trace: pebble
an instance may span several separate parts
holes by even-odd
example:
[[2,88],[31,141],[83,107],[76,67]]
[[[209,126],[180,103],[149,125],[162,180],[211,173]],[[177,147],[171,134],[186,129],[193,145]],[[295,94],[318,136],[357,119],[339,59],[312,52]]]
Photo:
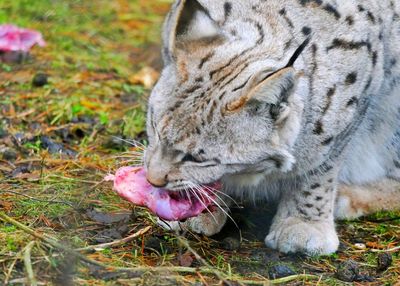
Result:
[[48,75],[44,73],[38,73],[33,77],[32,84],[35,87],[42,87],[47,84],[48,84]]
[[4,129],[1,127],[0,128],[0,138],[5,138],[8,134],[8,132]]
[[363,243],[355,243],[354,246],[356,249],[362,250],[366,249],[366,245]]
[[153,236],[145,238],[145,248],[150,249],[151,249],[155,250],[161,254],[162,254],[163,250],[164,250],[165,246],[162,239],[159,238],[155,236]]
[[0,151],[0,156],[3,160],[10,161],[14,161],[16,160],[18,156],[17,152],[13,149],[9,148],[5,148],[5,149]]
[[389,253],[380,253],[377,258],[377,270],[380,271],[385,271],[392,265],[393,259],[391,254]]
[[20,174],[24,174],[29,173],[32,171],[32,167],[29,165],[21,165],[17,167],[12,171],[11,175],[12,177],[16,177]]
[[47,149],[50,154],[64,154],[70,157],[74,157],[78,154],[75,151],[65,148],[63,144],[54,142],[51,138],[46,136],[43,136],[40,138],[41,142],[42,148]]
[[358,264],[353,260],[349,259],[349,260],[342,262],[337,268],[336,277],[340,280],[344,281],[345,282],[352,282],[356,281],[359,277],[360,273]]
[[225,250],[234,251],[238,250],[240,247],[240,242],[237,238],[231,237],[225,237],[221,242],[221,248]]
[[270,267],[268,272],[269,274],[269,278],[272,279],[277,279],[293,275],[297,274],[290,268],[290,267],[284,264],[278,264]]

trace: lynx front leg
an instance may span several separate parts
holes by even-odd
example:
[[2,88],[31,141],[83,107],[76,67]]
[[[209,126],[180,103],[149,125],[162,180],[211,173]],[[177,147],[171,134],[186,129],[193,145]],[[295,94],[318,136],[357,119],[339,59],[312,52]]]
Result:
[[286,191],[283,196],[278,207],[278,211],[275,217],[269,233],[265,240],[266,245],[286,253],[294,253],[298,252],[305,253],[309,255],[320,255],[333,253],[337,250],[339,243],[334,224],[333,210],[336,190],[335,185],[335,175],[331,171],[324,174],[316,174],[304,179],[295,189]]

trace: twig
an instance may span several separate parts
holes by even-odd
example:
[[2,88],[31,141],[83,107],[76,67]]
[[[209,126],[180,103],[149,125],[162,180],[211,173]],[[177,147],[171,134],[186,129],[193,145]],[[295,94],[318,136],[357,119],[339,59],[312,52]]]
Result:
[[100,182],[98,181],[93,181],[80,179],[74,178],[58,175],[56,175],[53,174],[51,175],[46,176],[47,181],[48,180],[53,179],[64,179],[64,180],[77,182],[91,184],[97,184]]
[[4,285],[8,285],[9,284],[8,282],[11,276],[13,270],[16,263],[20,258],[22,251],[22,250],[16,254],[7,272],[5,276],[4,283]]
[[[204,266],[210,269],[213,269],[213,267],[212,266],[208,264],[208,262],[204,259],[190,246],[188,241],[184,238],[183,238],[178,235],[176,235],[177,240],[189,251],[195,256],[197,260],[201,262]],[[226,282],[225,284],[230,285],[230,284],[227,278],[228,275],[225,274],[216,269],[214,269],[214,272],[213,274],[220,280]]]
[[35,241],[31,241],[26,247],[23,255],[25,268],[28,276],[28,284],[32,286],[37,286],[37,282],[33,271],[31,260],[31,252],[32,248],[35,243]]
[[64,204],[69,206],[75,209],[75,207],[71,203],[63,201],[53,200],[46,200],[35,198],[31,196],[21,193],[14,191],[6,190],[4,191],[0,191],[0,193],[7,193],[14,194],[16,195],[25,197],[31,200],[37,201],[40,202],[55,204]]
[[13,225],[19,228],[29,234],[43,241],[60,250],[67,252],[85,262],[102,267],[107,267],[102,264],[98,262],[88,258],[85,256],[67,247],[60,243],[56,240],[46,235],[42,235],[36,232],[27,226],[24,225],[19,222],[8,216],[3,212],[0,211],[0,219]]
[[89,246],[82,248],[74,249],[77,251],[83,251],[98,250],[102,250],[109,247],[118,246],[126,243],[133,240],[138,237],[143,235],[148,232],[151,228],[151,226],[148,226],[144,228],[129,236],[125,238],[113,241],[112,242]]
[[197,274],[204,286],[209,286],[209,285],[203,276],[203,275],[200,274],[202,273],[197,272]]
[[[16,284],[19,285],[28,285],[29,281],[28,282],[26,278],[19,278],[11,280],[10,280],[8,285]],[[41,285],[49,285],[43,282],[37,282],[37,284],[38,286]]]
[[394,247],[389,249],[372,249],[369,251],[377,253],[389,252],[393,252],[400,251],[400,246],[396,246],[398,247]]
[[316,275],[302,274],[298,274],[300,275],[293,275],[277,279],[264,281],[244,280],[240,280],[240,282],[245,284],[252,285],[266,285],[264,286],[270,285],[274,285],[286,283],[298,280],[305,280],[303,279],[309,280],[313,280],[320,279],[320,277]]

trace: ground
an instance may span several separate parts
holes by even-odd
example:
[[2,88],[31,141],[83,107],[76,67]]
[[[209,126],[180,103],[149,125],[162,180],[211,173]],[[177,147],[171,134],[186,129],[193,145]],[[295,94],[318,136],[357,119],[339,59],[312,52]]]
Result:
[[297,255],[283,255],[264,247],[262,241],[273,213],[273,207],[263,205],[255,208],[245,204],[233,211],[233,216],[241,228],[241,232],[231,223],[217,237],[207,238],[187,233],[181,236],[161,229],[155,224],[155,218],[144,209],[130,205],[113,192],[111,184],[103,181],[104,176],[121,166],[139,163],[135,154],[142,148],[132,145],[130,138],[146,143],[144,128],[146,97],[162,65],[159,54],[159,35],[162,19],[169,7],[168,1],[124,0],[81,1],[77,0],[56,1],[52,0],[15,0],[0,2],[0,23],[12,23],[41,31],[47,43],[45,48],[35,47],[29,55],[0,55],[0,280],[0,284],[20,285],[265,285],[281,283],[285,285],[342,285],[350,281],[355,285],[395,285],[400,278],[400,213],[382,213],[355,221],[337,223],[342,245],[336,254],[323,257],[305,257]]

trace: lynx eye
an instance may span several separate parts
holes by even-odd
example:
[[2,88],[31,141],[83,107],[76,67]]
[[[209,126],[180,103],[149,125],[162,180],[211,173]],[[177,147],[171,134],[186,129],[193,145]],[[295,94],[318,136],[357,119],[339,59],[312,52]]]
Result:
[[184,154],[186,155],[182,158],[182,162],[189,162],[202,163],[203,161],[197,158],[190,154]]

